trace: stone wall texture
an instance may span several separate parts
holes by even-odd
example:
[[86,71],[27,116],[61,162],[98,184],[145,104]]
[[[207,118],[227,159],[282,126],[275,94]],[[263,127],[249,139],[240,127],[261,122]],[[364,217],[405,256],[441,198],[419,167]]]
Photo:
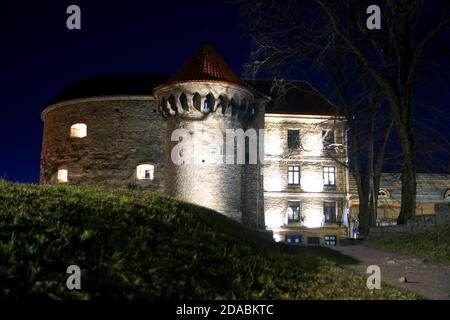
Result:
[[[90,98],[68,101],[53,105],[45,109],[42,115],[44,127],[41,161],[41,168],[40,183],[45,184],[52,184],[57,182],[56,177],[59,169],[68,169],[68,183],[83,185],[103,185],[115,187],[127,187],[131,186],[153,191],[162,191],[164,176],[164,150],[166,123],[157,111],[157,104],[151,96],[140,96],[125,97],[112,97]],[[136,167],[141,164],[151,164],[155,166],[154,180],[137,180],[136,175]],[[71,125],[84,122],[87,126],[87,136],[83,138],[70,138],[70,131]]]
[[[58,170],[65,168],[68,172],[68,184],[81,185],[95,185],[125,188],[135,188],[166,193],[184,200],[216,210],[253,228],[264,229],[264,212],[261,164],[247,165],[214,164],[211,149],[217,147],[217,140],[201,133],[210,129],[218,129],[222,131],[232,128],[264,128],[264,104],[257,105],[257,114],[249,121],[244,121],[240,118],[230,114],[212,113],[200,119],[183,119],[176,117],[164,119],[158,111],[158,104],[153,96],[113,96],[71,100],[51,105],[43,111],[44,130],[41,159],[41,170],[40,183],[45,184],[56,184]],[[202,144],[208,151],[201,154],[200,163],[176,165],[171,162],[172,147],[178,142],[171,142],[171,134],[175,128],[183,128],[200,139]],[[150,164],[155,166],[154,180],[137,180],[137,165]],[[70,134],[71,125],[81,123],[87,125],[87,136],[82,138],[73,138]]]
[[[220,112],[212,112],[204,115],[199,119],[198,114],[193,116],[187,115],[170,116],[167,121],[165,169],[166,168],[165,192],[172,196],[213,209],[248,226],[256,228],[264,228],[264,223],[261,169],[260,164],[232,164],[226,163],[226,129],[240,129],[245,130],[252,126],[263,125],[263,119],[264,110],[259,110],[258,113],[261,123],[256,120],[249,122],[245,121],[240,117]],[[181,140],[172,141],[172,133],[177,129],[182,129],[189,133],[189,143],[184,145]],[[179,161],[188,161],[180,164],[173,163],[172,154],[177,146],[181,146],[182,154]],[[195,157],[192,156],[191,144],[196,147]],[[233,153],[237,154],[236,144],[233,149]],[[211,134],[214,130],[218,134]]]
[[450,225],[450,203],[437,203],[435,206],[435,213],[431,215],[418,215],[407,221],[407,225],[400,225],[377,227],[371,227],[369,238],[378,238],[390,235],[393,235],[405,233],[420,233],[433,228],[448,225]]
[[[450,174],[440,173],[417,173],[416,215],[433,215],[435,212],[435,206],[440,204],[444,205],[450,202],[450,198],[445,197],[446,191],[450,190]],[[378,204],[377,217],[379,224],[395,224],[399,214],[401,205],[401,182],[399,173],[383,173],[380,182],[380,190],[384,191],[387,195],[378,197]],[[357,218],[359,211],[359,204],[358,193],[356,183],[354,178],[350,175],[350,193],[352,196],[352,217]]]

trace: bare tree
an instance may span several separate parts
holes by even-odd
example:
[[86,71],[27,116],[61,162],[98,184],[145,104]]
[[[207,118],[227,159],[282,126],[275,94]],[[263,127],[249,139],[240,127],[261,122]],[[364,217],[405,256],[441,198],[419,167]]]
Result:
[[267,65],[277,68],[287,67],[295,67],[294,61],[313,61],[314,65],[326,63],[330,50],[339,51],[339,55],[346,57],[359,65],[358,70],[363,78],[365,73],[378,86],[388,103],[390,116],[394,122],[402,150],[402,158],[401,181],[402,185],[401,208],[397,223],[404,224],[415,213],[416,203],[416,146],[412,122],[416,68],[425,48],[436,34],[450,23],[450,16],[447,8],[431,27],[423,25],[420,20],[424,1],[418,0],[388,0],[378,1],[382,15],[382,30],[369,30],[366,25],[368,7],[373,4],[372,1],[354,0],[328,1],[324,0],[284,1],[238,0],[249,30],[255,49],[251,57],[254,73]]
[[[336,63],[324,64],[324,71],[327,76],[329,86],[336,100],[339,112],[345,116],[349,134],[349,141],[351,164],[349,168],[356,181],[359,200],[359,225],[361,235],[369,234],[370,225],[376,224],[378,200],[378,194],[386,147],[393,124],[393,120],[390,110],[385,108],[385,100],[378,87],[369,81],[371,79],[347,63],[352,60],[345,59],[341,61],[329,58]],[[359,85],[359,90],[354,89],[355,85]],[[362,74],[360,78],[356,78],[357,74]],[[356,90],[356,94],[351,93]]]

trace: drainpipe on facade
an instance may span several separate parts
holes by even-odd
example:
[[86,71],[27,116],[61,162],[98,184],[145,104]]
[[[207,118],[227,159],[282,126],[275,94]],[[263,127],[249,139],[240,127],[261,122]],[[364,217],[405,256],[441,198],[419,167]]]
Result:
[[347,222],[347,237],[351,239],[351,221],[349,221],[351,217],[350,212],[349,201],[350,197],[349,182],[349,168],[348,147],[348,131],[349,130],[345,129],[345,135],[344,133],[345,139],[344,145],[345,149],[345,161],[346,165],[345,169],[346,183],[346,194],[345,209],[348,209]]

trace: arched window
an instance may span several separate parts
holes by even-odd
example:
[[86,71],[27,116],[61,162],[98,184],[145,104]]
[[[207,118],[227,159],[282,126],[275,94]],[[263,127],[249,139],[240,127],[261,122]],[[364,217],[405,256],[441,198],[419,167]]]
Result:
[[187,97],[185,93],[182,93],[179,98],[179,100],[183,110],[185,111],[189,111],[189,107]]
[[203,103],[203,111],[214,111],[215,100],[214,96],[210,93],[208,94],[207,94],[205,99]]
[[57,173],[57,182],[60,183],[64,183],[68,182],[68,170],[66,169],[59,169]]
[[444,200],[450,200],[450,189],[448,189],[444,191],[443,196]]
[[70,137],[73,138],[83,138],[87,136],[87,125],[82,123],[78,123],[71,126],[70,133]]
[[170,95],[168,99],[168,102],[172,111],[176,113],[178,112],[177,103],[175,97],[172,95]]
[[383,188],[380,188],[378,192],[378,196],[384,198],[386,198],[390,196],[389,192],[387,192],[389,191]]
[[197,91],[193,96],[193,104],[194,108],[198,110],[199,111],[201,111],[201,100],[202,100],[200,95]]
[[228,102],[229,104],[228,100],[226,96],[221,95],[219,96],[219,100],[218,107],[222,108],[221,109],[222,113],[225,113],[227,108],[228,108]]
[[154,165],[148,164],[137,165],[137,173],[136,171],[137,179],[140,180],[153,180],[154,178]]

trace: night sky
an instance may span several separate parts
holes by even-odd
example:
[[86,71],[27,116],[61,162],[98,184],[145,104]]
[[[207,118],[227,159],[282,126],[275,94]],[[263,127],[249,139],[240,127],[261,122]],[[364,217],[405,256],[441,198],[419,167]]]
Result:
[[[11,181],[28,182],[38,182],[42,131],[40,112],[64,87],[77,80],[95,75],[148,73],[171,74],[205,41],[205,30],[209,41],[236,73],[240,74],[249,50],[248,41],[242,36],[237,23],[238,16],[234,9],[217,1],[69,1],[59,0],[55,1],[5,1],[1,3],[0,30],[2,42],[1,51],[1,106],[2,122],[0,128],[0,177]],[[82,13],[82,29],[78,31],[66,29],[66,8],[73,3],[79,5]]]
[[[30,1],[2,0],[0,6],[1,61],[0,65],[1,111],[0,138],[0,178],[20,182],[38,182],[42,131],[40,113],[51,100],[65,87],[76,80],[97,75],[151,73],[171,75],[204,41],[207,29],[208,41],[238,75],[242,74],[242,66],[247,60],[250,48],[249,41],[239,24],[237,8],[224,5],[224,1],[99,1],[87,0]],[[424,121],[433,121],[433,128],[448,141],[449,134],[448,115],[450,97],[448,68],[450,64],[450,58],[443,54],[441,48],[448,45],[448,36],[446,45],[436,43],[430,52],[441,52],[439,60],[445,67],[438,78],[427,78],[428,86],[420,95],[425,102],[448,113],[438,116],[432,111]],[[66,8],[72,4],[80,5],[82,13],[82,30],[68,30],[66,26]],[[441,164],[450,161],[445,144],[439,156]],[[313,83],[314,87],[321,88],[321,83]],[[432,135],[431,131],[425,135]]]

